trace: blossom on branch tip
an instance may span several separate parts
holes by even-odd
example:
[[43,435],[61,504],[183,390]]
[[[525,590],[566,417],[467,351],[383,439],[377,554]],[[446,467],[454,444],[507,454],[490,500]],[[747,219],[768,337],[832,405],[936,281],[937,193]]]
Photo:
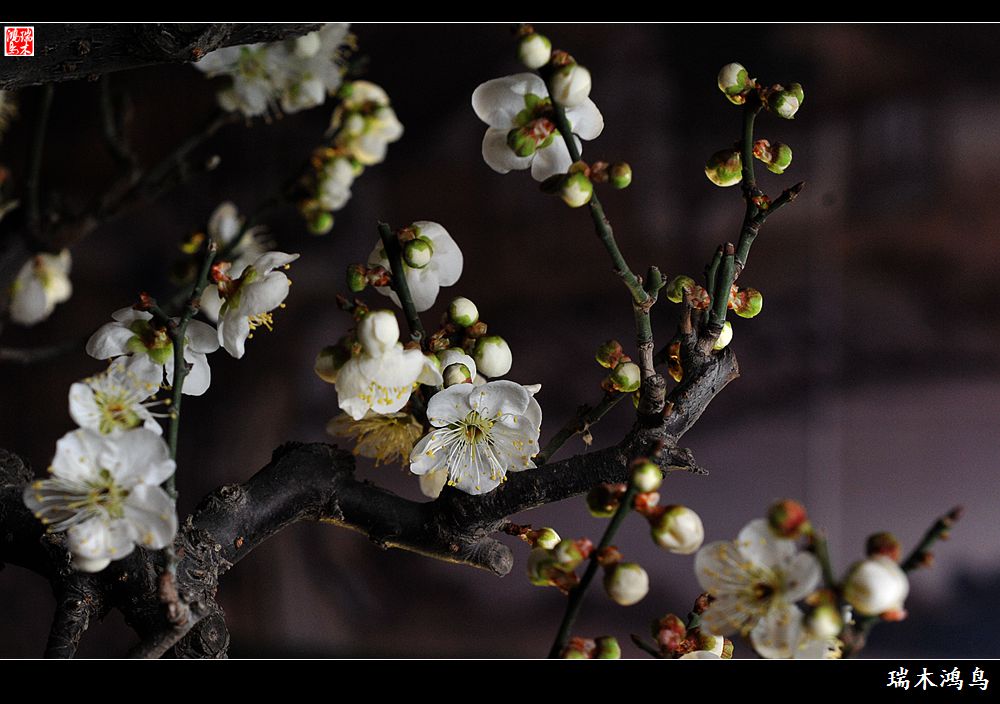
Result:
[[162,429],[149,410],[150,403],[144,403],[157,389],[137,378],[127,367],[126,358],[120,357],[113,361],[105,372],[71,385],[69,393],[69,411],[72,418],[80,427],[91,429],[106,435],[116,435],[139,426],[161,435]]
[[519,40],[517,50],[518,59],[528,68],[534,70],[542,67],[550,61],[552,53],[552,48],[551,41],[543,35],[533,32],[526,35]]
[[[572,162],[564,140],[566,136],[559,133],[553,121],[553,107],[544,81],[535,74],[523,73],[487,81],[476,88],[472,97],[472,106],[477,116],[489,126],[482,142],[483,158],[491,168],[500,173],[531,168],[532,178],[542,182],[553,175],[567,172]],[[604,126],[603,118],[593,101],[586,97],[578,106],[566,108],[566,117],[573,130],[579,148],[579,139],[590,140],[600,135]],[[521,144],[520,155],[510,146],[511,134]]]
[[171,543],[178,529],[174,502],[159,485],[174,473],[175,465],[161,436],[144,428],[138,428],[113,436],[106,436],[89,429],[78,429],[59,439],[50,471],[52,478],[37,481],[26,487],[23,496],[25,504],[53,532],[67,531],[67,545],[76,568],[88,572],[101,571],[112,561],[128,556],[137,544],[153,549],[162,548]]
[[556,101],[565,108],[574,108],[583,105],[589,98],[592,86],[592,79],[589,70],[577,63],[569,63],[558,68],[552,75],[551,82]]
[[[417,221],[408,228],[414,235],[414,239],[426,239],[432,249],[432,255],[427,263],[421,268],[414,268],[403,262],[402,268],[416,312],[427,311],[434,303],[441,287],[454,285],[461,276],[464,262],[462,253],[453,239],[443,226],[437,223],[428,221]],[[374,248],[368,259],[369,268],[379,266],[387,270],[391,269],[384,247],[380,241]],[[397,306],[401,304],[396,293],[389,285],[374,287],[378,293],[389,296]]]
[[435,394],[428,403],[427,414],[432,429],[414,448],[410,457],[410,472],[420,475],[446,470],[448,484],[466,493],[477,495],[491,491],[503,482],[508,471],[521,471],[535,466],[531,459],[537,451],[542,412],[529,387],[501,379],[478,387],[472,384],[457,384]]
[[369,411],[381,414],[396,413],[407,403],[417,384],[441,385],[442,377],[436,362],[417,349],[405,349],[399,341],[399,328],[394,314],[386,309],[368,312],[359,323],[357,332],[360,350],[337,371],[335,381],[339,407],[356,421],[362,420]]
[[401,137],[404,130],[393,109],[387,94],[379,85],[366,81],[354,81],[344,85],[340,92],[342,102],[333,115],[330,130],[338,132],[334,141],[335,147],[364,166],[380,163],[385,159],[388,145]]
[[260,256],[235,279],[225,274],[220,274],[217,283],[223,303],[219,313],[218,341],[230,355],[238,359],[245,355],[245,341],[252,336],[251,332],[259,327],[271,330],[273,322],[271,311],[279,307],[287,296],[291,282],[284,273],[275,269],[287,267],[300,256],[281,252],[267,252]]
[[57,304],[67,301],[72,293],[72,285],[68,276],[71,266],[71,256],[69,250],[63,250],[58,254],[39,253],[34,255],[21,268],[11,287],[10,317],[13,321],[26,326],[34,325],[48,318]]
[[[241,217],[235,205],[227,201],[219,205],[210,216],[208,224],[208,235],[220,251],[226,251],[231,264],[226,274],[231,277],[239,277],[247,267],[266,251],[269,243],[264,235],[264,228],[260,226],[244,229],[245,219]],[[199,309],[211,322],[217,322],[223,302],[216,287],[208,285],[202,293]]]
[[[152,394],[163,384],[165,376],[167,385],[172,385],[174,377],[173,344],[166,330],[152,323],[151,313],[124,307],[112,314],[114,322],[103,325],[87,342],[86,352],[98,360],[126,356],[125,369]],[[198,396],[204,393],[210,385],[211,373],[206,354],[216,351],[220,346],[215,328],[199,321],[193,320],[187,324],[183,359],[191,366],[184,383],[183,394]]]

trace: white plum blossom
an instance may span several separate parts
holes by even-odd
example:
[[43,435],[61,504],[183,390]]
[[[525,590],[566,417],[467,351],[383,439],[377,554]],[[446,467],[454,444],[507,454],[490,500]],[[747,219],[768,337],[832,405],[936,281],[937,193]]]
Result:
[[409,413],[396,413],[380,414],[370,411],[361,420],[355,420],[346,414],[338,415],[327,423],[326,429],[328,433],[336,437],[352,438],[355,442],[354,454],[374,459],[376,466],[396,460],[406,462],[414,445],[423,433],[423,426]]
[[[441,287],[454,285],[461,276],[464,262],[462,252],[445,228],[438,223],[427,221],[417,221],[410,226],[416,238],[425,239],[433,251],[428,264],[420,268],[412,268],[404,262],[402,266],[404,274],[416,311],[421,312],[428,310],[434,303]],[[387,270],[391,270],[385,250],[381,242],[376,245],[368,259],[368,267],[381,266]],[[398,307],[400,302],[395,292],[389,285],[375,288],[380,294],[389,296]]]
[[[537,453],[541,419],[541,408],[533,396],[533,390],[511,381],[501,380],[478,386],[471,384],[455,384],[435,394],[428,403],[427,414],[432,430],[413,447],[410,459],[410,471],[418,476],[447,471],[447,483],[466,493],[477,495],[491,491],[504,481],[507,473],[536,467],[531,458]],[[441,482],[440,474],[434,481]]]
[[11,288],[10,316],[14,322],[28,326],[37,324],[50,316],[56,305],[69,299],[72,293],[72,285],[68,276],[71,266],[71,256],[69,251],[64,249],[57,255],[42,253],[35,254],[21,268]]
[[[754,634],[755,640],[778,640],[768,629],[786,625],[798,610],[793,604],[811,593],[819,583],[821,572],[819,562],[814,555],[799,550],[794,540],[779,538],[771,531],[766,519],[755,519],[743,528],[736,541],[718,541],[705,546],[697,553],[695,567],[701,587],[716,598],[701,617],[709,631],[726,635],[737,630],[744,635]],[[759,622],[765,625],[755,630]]]
[[268,44],[254,44],[225,47],[209,53],[194,65],[209,76],[227,75],[232,78],[232,85],[219,93],[218,98],[221,107],[229,112],[239,111],[248,118],[282,111],[291,113],[323,104],[327,95],[334,93],[342,82],[342,46],[348,37],[346,24],[330,23],[318,31],[305,36]]
[[220,310],[217,334],[219,343],[229,354],[238,359],[245,354],[245,343],[252,331],[261,326],[271,330],[273,322],[271,311],[279,307],[287,296],[291,282],[283,272],[274,270],[282,267],[286,268],[300,256],[281,252],[266,252],[244,269],[238,278],[224,277],[218,283],[220,294],[224,300]]
[[417,349],[405,349],[399,341],[399,328],[394,313],[386,309],[368,312],[358,325],[357,335],[361,350],[340,368],[335,379],[339,407],[356,421],[361,421],[370,410],[380,414],[396,413],[407,403],[415,387],[420,384],[440,385],[443,379],[435,361]]
[[345,85],[341,91],[342,103],[334,113],[331,123],[331,130],[337,130],[335,146],[352,157],[360,164],[366,166],[381,163],[385,158],[389,144],[398,140],[403,135],[403,127],[390,104],[389,96],[379,85],[366,81],[354,81]]
[[[129,356],[124,368],[152,394],[163,384],[165,376],[167,385],[172,385],[174,375],[173,344],[166,330],[151,323],[153,317],[150,313],[129,308],[123,308],[112,314],[114,322],[103,325],[87,342],[86,350],[89,355],[97,359],[108,359],[123,356]],[[215,329],[201,321],[191,320],[186,329],[183,358],[191,367],[184,381],[183,394],[196,396],[201,395],[210,387],[211,373],[206,355],[219,349],[218,337]]]
[[154,549],[163,548],[173,540],[178,528],[174,502],[159,485],[175,472],[175,464],[162,437],[144,428],[137,428],[114,436],[107,436],[90,429],[80,429],[70,432],[58,441],[50,472],[51,478],[37,481],[25,488],[23,498],[26,505],[53,532],[69,531],[67,544],[76,568],[88,572],[101,571],[112,561],[128,556],[137,544]]
[[785,609],[772,609],[766,613],[749,634],[753,648],[761,657],[771,659],[838,659],[842,653],[842,643],[836,637],[818,637],[812,634],[805,624],[804,615],[798,607],[792,606]]
[[332,211],[339,210],[344,207],[351,197],[351,188],[356,176],[355,168],[349,159],[345,157],[337,157],[327,162],[323,167],[318,176],[318,186],[317,199],[321,208]]
[[[545,84],[540,77],[532,73],[522,73],[488,81],[477,87],[472,96],[472,106],[477,116],[489,126],[483,139],[482,151],[485,162],[497,172],[502,173],[530,168],[533,179],[543,181],[552,175],[566,173],[572,162],[563,135],[559,134],[551,117],[552,104]],[[575,135],[574,139],[592,140],[601,134],[604,126],[603,117],[591,99],[585,98],[578,106],[566,108],[566,116]],[[511,134],[516,131],[514,142],[520,144],[522,155],[518,155],[510,145]]]
[[[220,251],[228,247],[231,265],[227,273],[230,277],[239,277],[245,269],[267,250],[267,243],[263,233],[264,227],[252,227],[243,231],[244,220],[233,203],[228,201],[219,205],[210,217],[208,225],[208,235]],[[223,302],[216,287],[209,286],[203,291],[200,301],[200,311],[211,321],[216,322]]]
[[106,435],[116,435],[139,426],[158,434],[162,433],[161,427],[147,407],[151,404],[144,403],[156,389],[139,379],[127,369],[126,358],[120,357],[113,361],[105,372],[72,385],[69,392],[69,411],[72,418],[80,427],[94,430]]

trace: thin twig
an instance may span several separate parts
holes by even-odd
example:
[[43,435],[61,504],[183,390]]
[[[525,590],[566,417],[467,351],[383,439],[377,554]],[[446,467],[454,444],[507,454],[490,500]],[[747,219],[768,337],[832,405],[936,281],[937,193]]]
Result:
[[535,457],[534,462],[540,466],[546,462],[570,439],[576,435],[586,431],[600,420],[627,395],[615,392],[608,392],[597,405],[592,407],[587,405],[581,406],[576,415],[568,421]]

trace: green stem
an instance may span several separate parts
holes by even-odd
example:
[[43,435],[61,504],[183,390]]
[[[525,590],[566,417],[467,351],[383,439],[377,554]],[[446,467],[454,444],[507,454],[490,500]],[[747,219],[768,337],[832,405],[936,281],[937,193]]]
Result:
[[426,338],[426,334],[418,314],[415,308],[405,275],[404,265],[402,261],[402,249],[398,240],[387,223],[379,222],[378,229],[389,264],[392,275],[391,286],[396,293],[407,320],[410,333],[412,339],[423,344]]
[[578,585],[572,589],[569,595],[566,612],[561,623],[555,640],[548,654],[548,658],[553,659],[559,657],[569,640],[572,628],[582,605],[583,599],[599,567],[597,557],[603,549],[608,547],[632,507],[632,503],[638,491],[631,482],[626,492],[622,498],[618,509],[612,518],[599,544],[591,554],[588,566]]
[[828,548],[828,542],[825,536],[822,532],[816,531],[812,535],[812,546],[814,554],[820,563],[825,586],[829,589],[835,590],[837,581],[833,571]]
[[33,235],[37,236],[40,231],[40,201],[39,188],[41,165],[54,91],[54,84],[50,83],[43,87],[39,111],[39,115],[35,129],[26,184],[27,215],[29,227]]
[[729,292],[735,278],[735,266],[734,245],[727,243],[721,260],[713,290],[712,309],[709,320],[709,327],[721,329],[724,324],[728,310]]
[[615,393],[607,393],[595,407],[583,406],[575,417],[565,424],[558,432],[534,458],[535,465],[539,466],[547,462],[560,447],[571,438],[598,422],[601,418],[624,398],[627,394]]

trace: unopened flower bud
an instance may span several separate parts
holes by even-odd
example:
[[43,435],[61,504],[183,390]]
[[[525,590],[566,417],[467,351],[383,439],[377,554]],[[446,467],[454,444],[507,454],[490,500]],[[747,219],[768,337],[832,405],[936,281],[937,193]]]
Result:
[[537,142],[533,131],[527,127],[522,128],[515,128],[508,133],[507,140],[507,144],[516,155],[520,157],[527,157],[531,156],[535,153],[537,146]]
[[617,510],[620,504],[620,492],[617,491],[618,486],[606,484],[601,484],[592,488],[587,494],[586,499],[588,509],[592,516],[599,518],[606,518],[612,516]]
[[611,599],[622,606],[629,606],[639,602],[645,597],[649,589],[649,579],[645,570],[638,563],[619,562],[605,572],[604,587]]
[[499,377],[508,373],[512,365],[512,354],[509,346],[503,338],[497,335],[490,335],[479,338],[476,342],[473,357],[479,373],[487,377]]
[[551,79],[551,86],[555,100],[564,107],[571,108],[581,105],[588,99],[592,85],[591,75],[588,69],[575,63],[570,63],[558,69]]
[[632,483],[640,493],[644,493],[656,491],[662,483],[663,477],[662,470],[655,464],[647,460],[636,464],[633,468],[631,479]]
[[543,547],[535,547],[530,553],[527,562],[527,574],[530,582],[536,586],[553,586],[553,581],[550,572],[554,567],[556,562],[550,550]]
[[655,542],[661,547],[675,554],[692,554],[700,548],[704,540],[704,529],[703,524],[698,514],[685,506],[675,505],[666,507],[663,513],[651,521],[651,534]]
[[782,174],[791,164],[793,155],[790,146],[780,142],[773,145],[766,139],[756,140],[753,149],[753,155],[765,164],[770,171],[777,174]]
[[734,311],[738,316],[749,319],[754,317],[759,314],[762,308],[762,294],[757,290],[752,288],[738,290],[730,296],[730,303]]
[[617,365],[608,378],[613,388],[619,392],[630,393],[638,390],[641,384],[641,372],[639,366],[632,362],[625,362]]
[[901,545],[898,540],[892,533],[886,532],[881,532],[869,536],[866,542],[866,552],[867,556],[872,557],[879,555],[887,557],[895,562],[899,562],[901,558]]
[[594,656],[595,659],[621,659],[621,648],[616,638],[609,636],[596,638],[596,650]]
[[843,591],[844,598],[862,615],[874,616],[893,611],[902,611],[904,602],[909,590],[908,580],[904,571],[892,559],[882,556],[875,556],[854,564],[851,568],[845,581]]
[[544,527],[536,530],[534,537],[534,544],[538,547],[549,549],[555,548],[562,539],[555,530],[549,527]]
[[339,369],[350,359],[350,352],[342,345],[338,344],[325,347],[318,353],[314,365],[314,371],[322,380],[328,383],[335,383]]
[[732,149],[716,151],[708,160],[705,167],[705,174],[711,182],[720,187],[727,187],[739,184],[742,179],[742,161],[739,151]]
[[595,358],[598,363],[603,367],[608,368],[612,368],[617,365],[624,353],[621,344],[616,340],[608,340],[598,348]]
[[561,198],[569,207],[574,208],[581,207],[589,203],[593,195],[593,184],[585,174],[581,172],[577,172],[569,175],[563,180],[559,193]]
[[[752,88],[752,83],[746,68],[738,63],[734,62],[723,66],[718,75],[717,83],[720,90],[731,100],[735,97],[740,97]],[[745,102],[745,99],[738,101],[738,104]]]
[[810,531],[811,527],[805,507],[799,502],[789,499],[785,499],[776,503],[769,508],[767,518],[771,531],[778,536],[787,539],[795,539]]
[[687,637],[687,630],[685,624],[677,615],[671,613],[652,623],[652,634],[663,654],[672,656],[680,649]]
[[804,621],[806,628],[811,635],[818,639],[827,639],[836,637],[842,631],[844,624],[840,613],[834,604],[825,603],[816,607],[806,616]]
[[619,189],[627,188],[632,183],[632,170],[630,164],[623,162],[612,164],[609,171],[609,181],[614,188]]
[[346,275],[346,279],[348,288],[351,292],[356,293],[363,291],[368,284],[366,268],[360,264],[353,264],[348,266]]
[[479,320],[479,312],[477,307],[470,299],[463,297],[455,297],[449,305],[449,319],[455,324],[464,327],[468,327],[473,325]]
[[448,366],[443,373],[443,384],[445,388],[449,387],[456,384],[468,383],[472,383],[473,379],[471,372],[465,364],[459,363],[455,363]]
[[366,314],[358,324],[357,331],[358,339],[366,352],[374,356],[383,355],[398,343],[400,331],[395,314],[388,310],[375,310]]
[[307,225],[310,233],[316,235],[324,235],[328,233],[332,230],[334,223],[334,217],[332,213],[327,211],[319,210],[312,213],[309,217]]
[[804,103],[804,92],[802,87],[798,82],[794,82],[789,85],[787,89],[797,100],[800,106]]
[[692,278],[684,275],[677,275],[669,282],[665,288],[667,299],[674,303],[681,303],[684,299],[686,291],[693,291],[696,283]]
[[560,654],[560,658],[565,659],[592,659],[596,649],[596,644],[594,640],[577,637],[573,637]]
[[573,570],[586,558],[576,541],[568,539],[561,539],[551,551],[552,556],[558,569],[569,572]]
[[716,351],[720,351],[731,343],[733,336],[732,324],[729,321],[725,321],[723,328],[716,342],[712,348]]
[[518,44],[517,51],[518,59],[528,68],[534,70],[543,66],[549,62],[552,52],[551,41],[546,37],[537,33],[531,33],[521,38]]
[[801,86],[799,86],[798,92],[786,89],[779,89],[769,94],[767,98],[767,105],[771,112],[785,119],[793,119],[801,104]]
[[406,264],[412,268],[417,269],[421,269],[429,264],[433,256],[433,247],[430,241],[426,238],[418,237],[406,243],[403,249],[403,259]]

